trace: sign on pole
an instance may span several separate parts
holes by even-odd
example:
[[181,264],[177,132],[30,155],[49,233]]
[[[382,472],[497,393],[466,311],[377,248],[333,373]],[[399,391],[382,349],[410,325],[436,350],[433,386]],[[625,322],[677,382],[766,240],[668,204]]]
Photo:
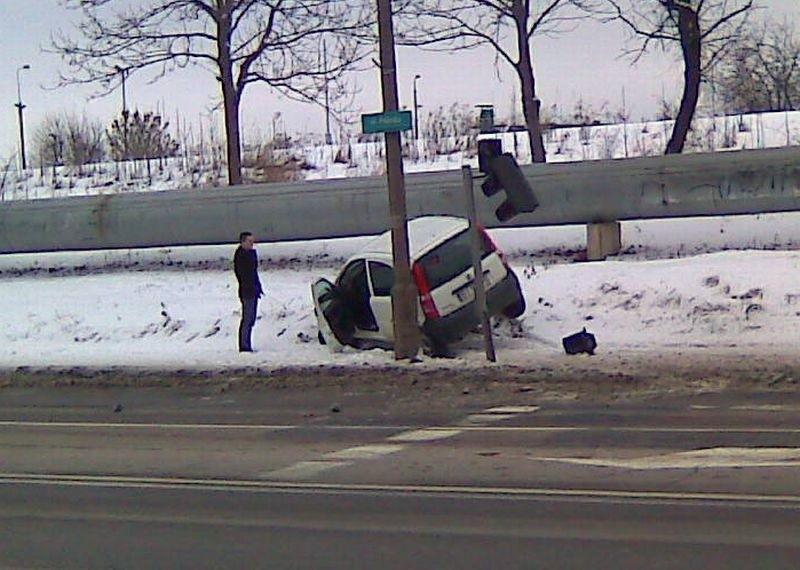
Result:
[[411,111],[386,111],[381,113],[367,114],[361,115],[362,127],[363,134],[377,133],[398,132],[412,130],[412,115]]

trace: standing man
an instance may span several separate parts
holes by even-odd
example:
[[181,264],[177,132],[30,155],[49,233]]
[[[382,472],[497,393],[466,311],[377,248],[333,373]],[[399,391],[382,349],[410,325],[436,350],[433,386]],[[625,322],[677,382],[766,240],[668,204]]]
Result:
[[235,253],[234,260],[234,269],[238,284],[238,293],[242,308],[241,321],[239,329],[239,352],[253,352],[251,341],[251,333],[256,320],[258,300],[263,294],[258,274],[258,260],[256,251],[254,247],[255,241],[251,232],[240,232],[240,243]]

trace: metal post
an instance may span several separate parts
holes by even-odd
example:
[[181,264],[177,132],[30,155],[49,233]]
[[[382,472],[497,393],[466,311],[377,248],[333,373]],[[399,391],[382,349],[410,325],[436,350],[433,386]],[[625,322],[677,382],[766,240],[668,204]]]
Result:
[[59,150],[58,137],[54,132],[49,134],[53,142],[53,159],[52,170],[53,182],[55,185],[56,171],[56,167],[59,161]]
[[121,79],[122,101],[122,113],[123,117],[127,118],[128,113],[127,100],[126,87],[126,83],[127,69],[121,69]]
[[622,90],[622,102],[623,124],[623,131],[624,153],[624,157],[627,158],[629,157],[628,144],[628,128],[627,121],[628,117],[627,113],[625,88],[623,85]]
[[496,356],[494,347],[490,320],[487,307],[482,265],[481,244],[482,237],[479,232],[473,186],[472,172],[470,165],[463,165],[462,170],[462,181],[466,200],[472,243],[473,287],[475,292],[475,305],[476,313],[480,321],[484,339],[485,350],[487,361],[496,362]]
[[126,78],[128,71],[128,69],[117,66],[116,68],[121,76],[122,107],[123,131],[123,160],[127,160],[129,157],[129,152],[128,119],[129,116],[127,104],[126,83]]
[[20,71],[30,69],[30,64],[26,64],[16,69],[18,101],[15,105],[18,111],[19,136],[20,140],[20,146],[21,168],[23,171],[27,169],[26,155],[24,131],[24,122],[23,111],[26,106],[23,103],[21,98],[20,75]]
[[418,109],[419,109],[417,93],[417,81],[422,77],[417,73],[414,78],[413,85],[413,95],[414,117],[414,138],[416,141],[419,137],[418,116]]
[[329,78],[328,80],[327,72],[328,66],[326,42],[323,41],[323,62],[325,70],[325,103],[326,125],[325,143],[328,145],[332,144],[331,122],[330,111]]
[[[395,359],[416,359],[419,346],[420,335],[417,320],[418,293],[410,272],[409,247],[406,220],[406,202],[401,149],[400,132],[385,132],[385,140],[387,155],[386,159],[392,239],[394,274],[394,285],[392,291],[392,304]],[[378,14],[382,92],[384,111],[397,111],[399,106],[398,101],[392,16],[391,9],[391,0],[377,0]]]

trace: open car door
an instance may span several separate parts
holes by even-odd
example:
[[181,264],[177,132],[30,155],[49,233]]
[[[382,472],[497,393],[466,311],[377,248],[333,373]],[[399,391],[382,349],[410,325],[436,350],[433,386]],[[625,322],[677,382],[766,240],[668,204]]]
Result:
[[345,301],[339,294],[336,286],[326,279],[322,278],[312,284],[311,289],[320,334],[329,348],[335,352],[339,352],[344,346],[353,344],[355,328],[353,317]]

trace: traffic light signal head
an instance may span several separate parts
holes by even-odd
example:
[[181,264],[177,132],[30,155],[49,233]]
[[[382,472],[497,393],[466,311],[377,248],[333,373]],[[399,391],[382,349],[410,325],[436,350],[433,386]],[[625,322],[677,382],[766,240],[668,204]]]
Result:
[[478,159],[479,171],[482,173],[489,174],[489,164],[491,160],[502,154],[502,141],[498,139],[482,139],[478,141]]
[[491,196],[502,190],[506,191],[507,199],[496,209],[496,215],[499,221],[503,222],[508,220],[520,213],[527,212],[532,212],[538,207],[539,202],[532,189],[525,178],[513,156],[509,153],[505,153],[490,158],[487,163],[488,176],[481,186],[483,193],[487,196]]

